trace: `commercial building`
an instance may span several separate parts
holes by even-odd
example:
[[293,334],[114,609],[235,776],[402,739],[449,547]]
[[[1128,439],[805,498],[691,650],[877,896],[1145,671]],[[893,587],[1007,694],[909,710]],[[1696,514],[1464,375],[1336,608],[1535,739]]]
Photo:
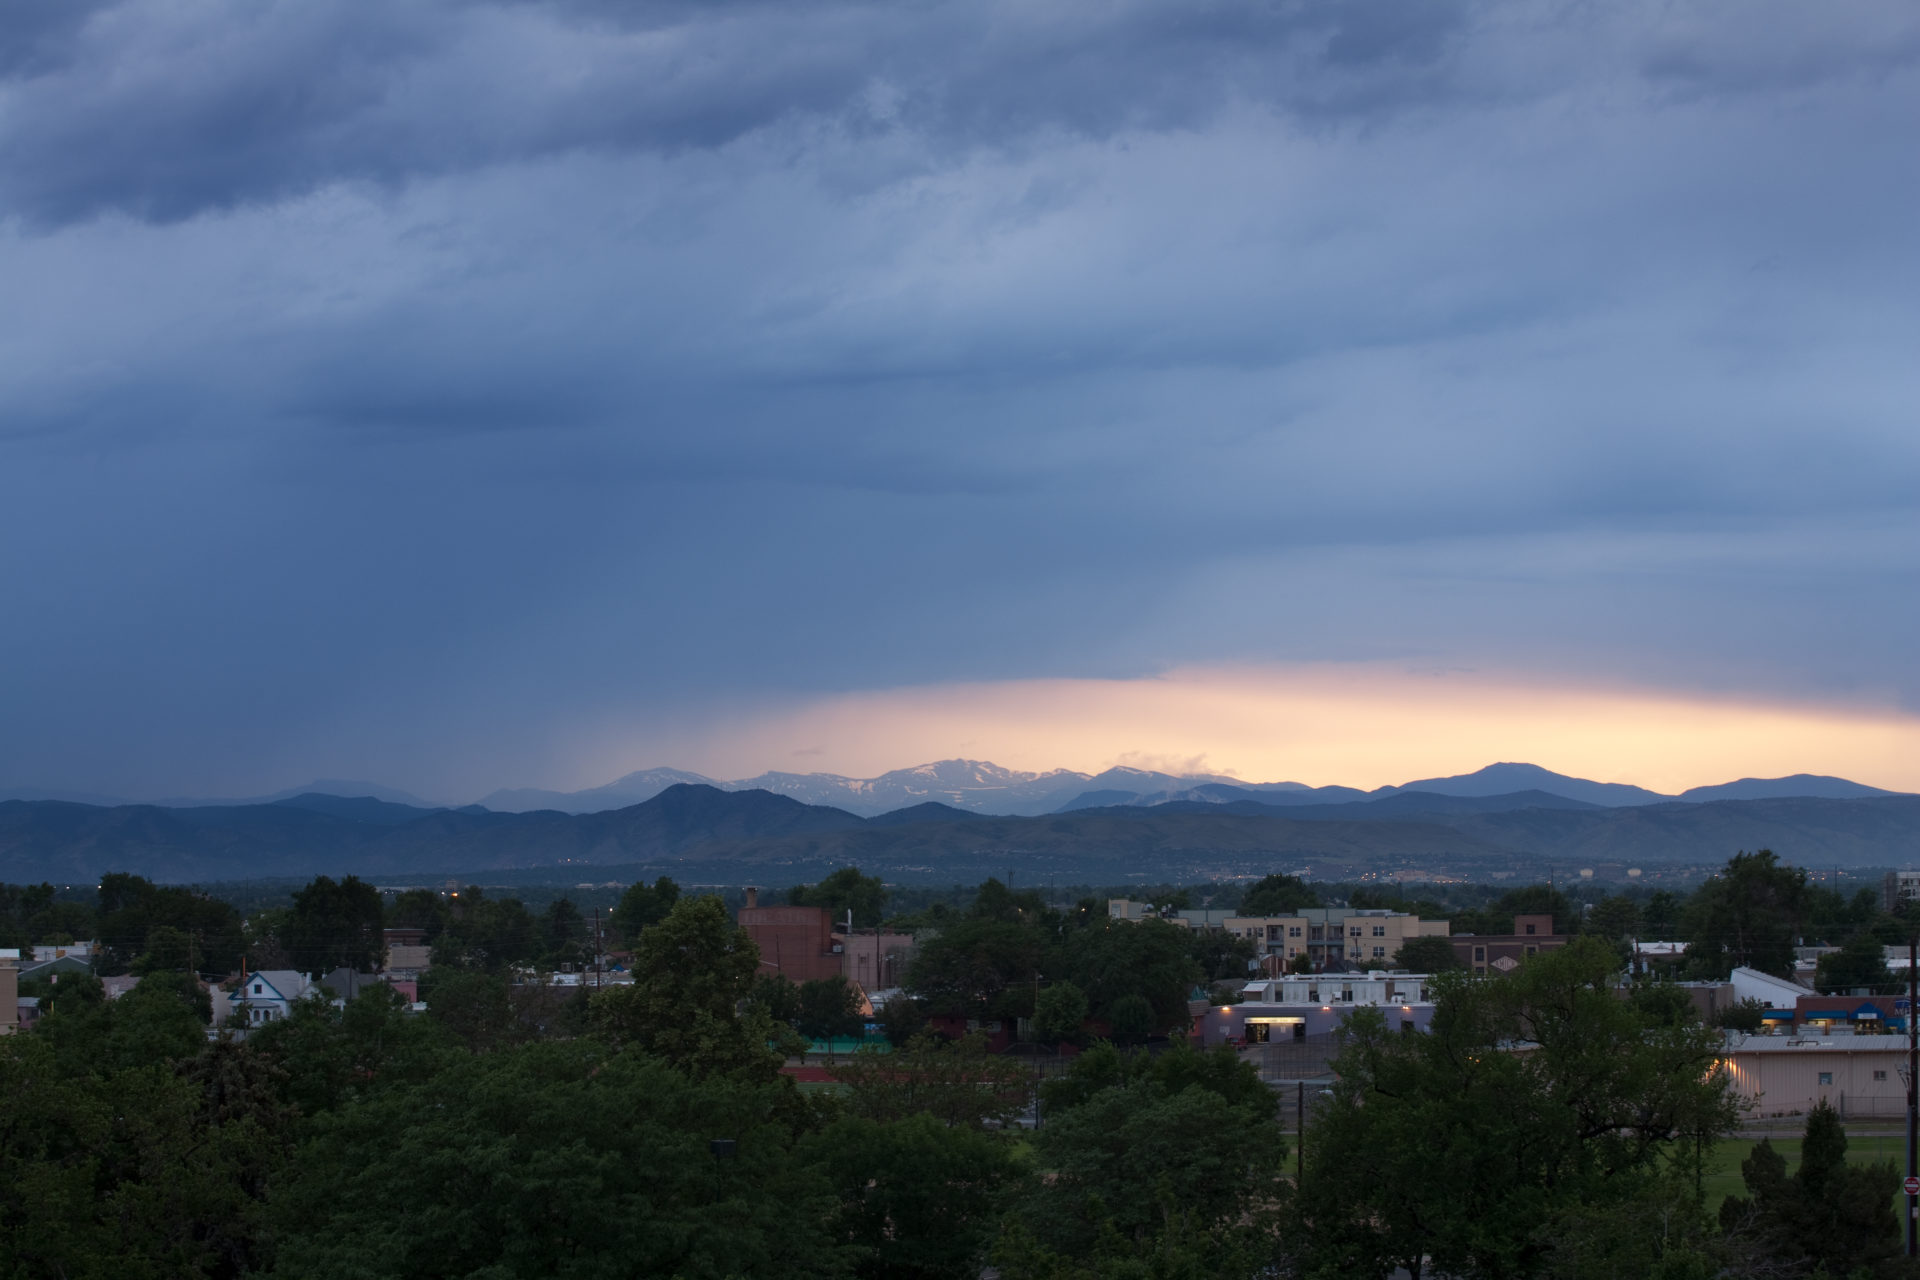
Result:
[[1906,1062],[1907,1045],[1905,1035],[1863,1034],[1847,1036],[1730,1036],[1722,1062],[1736,1094],[1759,1116],[1787,1116],[1805,1113],[1824,1100],[1845,1118],[1892,1117],[1905,1114],[1906,1098],[1901,1072]]
[[1287,916],[1232,916],[1223,923],[1226,930],[1251,941],[1267,972],[1276,973],[1303,956],[1315,971],[1353,971],[1384,968],[1407,940],[1424,936],[1448,937],[1448,921],[1424,921],[1416,915],[1381,909],[1307,908]]
[[1526,914],[1513,917],[1513,932],[1509,935],[1454,935],[1449,939],[1462,964],[1472,972],[1480,975],[1509,973],[1527,958],[1540,952],[1565,946],[1569,938],[1553,932],[1553,920],[1550,914]]
[[897,986],[904,975],[906,959],[914,941],[908,934],[836,931],[830,910],[818,907],[760,906],[757,889],[750,888],[737,920],[760,951],[759,973],[780,975],[795,983],[841,976],[867,990]]
[[1380,1008],[1392,1030],[1426,1030],[1433,1014],[1429,975],[1373,971],[1363,973],[1329,973],[1271,978],[1247,983],[1242,989],[1240,1002],[1210,1010],[1197,1016],[1199,1039],[1206,1045],[1229,1044],[1250,1046],[1308,1039],[1337,1032],[1356,1007]]

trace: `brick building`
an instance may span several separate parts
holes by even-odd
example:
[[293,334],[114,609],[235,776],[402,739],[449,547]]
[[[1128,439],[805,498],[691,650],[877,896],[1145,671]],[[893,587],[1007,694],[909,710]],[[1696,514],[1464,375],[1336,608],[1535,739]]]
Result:
[[1454,935],[1449,940],[1457,955],[1469,970],[1477,974],[1508,974],[1527,958],[1540,952],[1565,946],[1569,940],[1567,936],[1554,933],[1552,916],[1548,914],[1514,916],[1512,935]]

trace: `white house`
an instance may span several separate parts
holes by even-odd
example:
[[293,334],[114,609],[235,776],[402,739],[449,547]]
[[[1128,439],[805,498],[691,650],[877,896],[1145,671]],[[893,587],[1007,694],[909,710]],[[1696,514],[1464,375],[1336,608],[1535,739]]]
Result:
[[230,1008],[241,1013],[248,1025],[257,1026],[288,1016],[293,1004],[305,996],[312,986],[304,975],[290,970],[265,970],[248,975],[229,1001]]

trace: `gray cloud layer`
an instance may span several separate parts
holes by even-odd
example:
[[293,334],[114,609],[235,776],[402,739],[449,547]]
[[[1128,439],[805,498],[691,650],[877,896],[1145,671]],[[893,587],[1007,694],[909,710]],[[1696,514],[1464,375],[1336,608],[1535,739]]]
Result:
[[0,636],[0,782],[221,791],[357,770],[452,793],[511,782],[597,782],[593,734],[786,693],[945,679],[1139,672],[1174,663],[1404,656],[1762,692],[1920,701],[1900,638],[1913,633],[1916,535],[1914,160],[1920,18],[1895,5],[1080,4],[724,5],[202,3],[29,6],[0,55],[0,586],[16,619]]

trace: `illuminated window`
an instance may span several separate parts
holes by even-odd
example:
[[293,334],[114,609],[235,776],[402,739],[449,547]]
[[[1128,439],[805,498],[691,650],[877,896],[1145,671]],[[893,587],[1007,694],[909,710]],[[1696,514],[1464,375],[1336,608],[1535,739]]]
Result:
[[1831,1086],[1833,1082],[1833,1072],[1820,1072],[1818,1075],[1818,1083],[1822,1086]]

